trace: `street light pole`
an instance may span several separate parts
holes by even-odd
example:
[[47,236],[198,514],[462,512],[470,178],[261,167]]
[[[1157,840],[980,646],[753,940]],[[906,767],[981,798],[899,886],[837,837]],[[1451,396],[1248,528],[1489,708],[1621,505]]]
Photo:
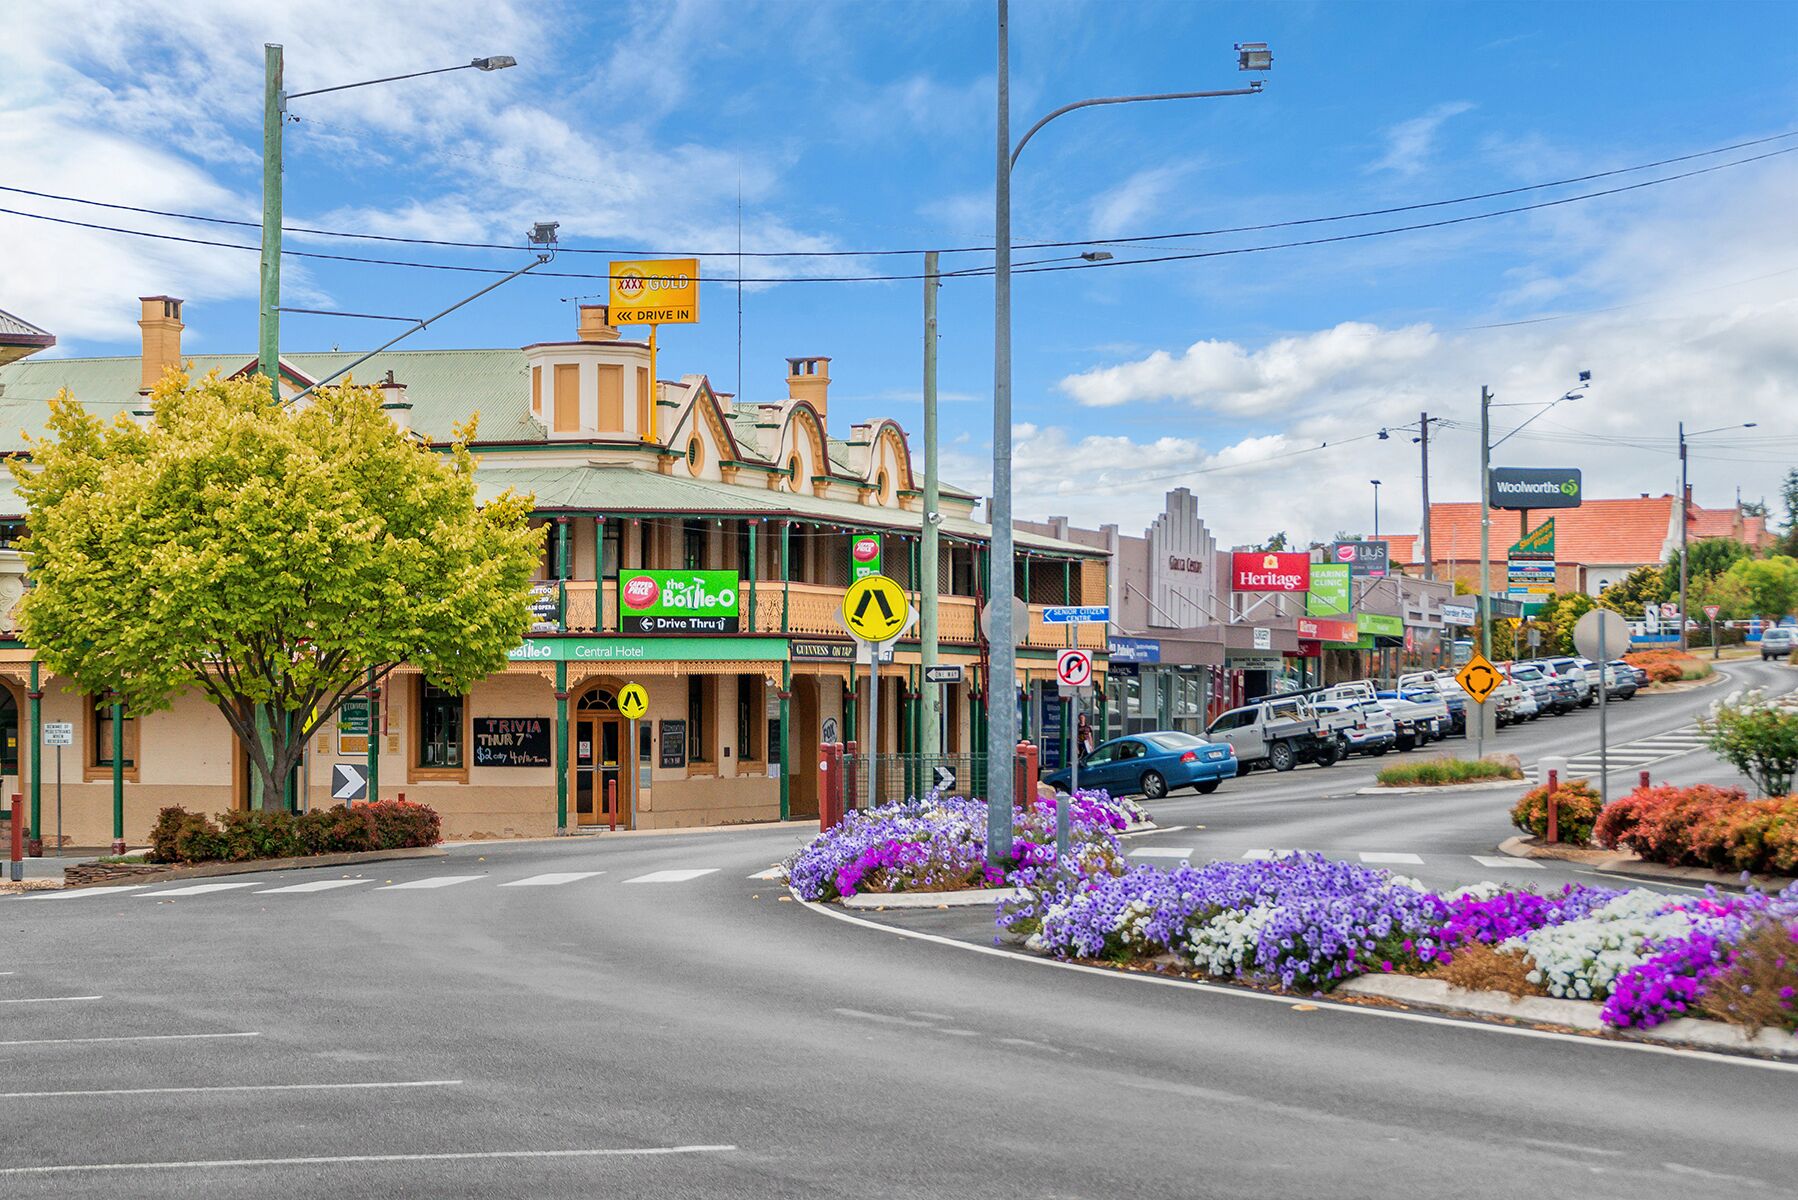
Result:
[[1490,544],[1490,409],[1492,396],[1488,386],[1482,385],[1480,403],[1480,493],[1481,515],[1480,526],[1479,621],[1480,626],[1479,651],[1483,657],[1490,658],[1490,599],[1491,577],[1489,552]]
[[[1013,627],[1015,553],[1012,523],[1011,453],[1011,173],[1025,144],[1049,122],[1076,109],[1104,105],[1256,94],[1262,89],[1259,81],[1243,89],[1090,98],[1056,108],[1032,125],[1014,147],[1010,141],[1008,0],[997,0],[995,223],[995,303],[993,417],[993,483],[990,504],[990,564],[987,780],[987,861],[996,865],[1010,861],[1012,840],[1013,766],[1019,734],[1016,694],[1016,632]],[[1268,70],[1272,60],[1264,43],[1247,43],[1237,46],[1241,70]]]
[[[1688,495],[1689,484],[1687,438],[1718,432],[1755,428],[1758,423],[1752,422],[1704,430],[1688,435],[1681,420],[1678,430],[1678,454],[1680,470],[1678,505],[1680,524],[1679,613],[1679,646],[1682,651],[1688,650],[1687,609],[1689,529],[1690,518]],[[1713,652],[1717,648],[1713,621],[1712,634]]]
[[1373,508],[1373,537],[1376,541],[1379,537],[1379,489],[1382,482],[1376,478],[1370,481],[1374,489]]
[[937,251],[926,252],[924,263],[923,430],[925,445],[924,509],[920,541],[920,653],[925,709],[920,741],[925,756],[942,754],[942,686],[929,680],[929,673],[938,661],[938,529],[940,522],[939,502],[937,404],[937,300],[940,287]]

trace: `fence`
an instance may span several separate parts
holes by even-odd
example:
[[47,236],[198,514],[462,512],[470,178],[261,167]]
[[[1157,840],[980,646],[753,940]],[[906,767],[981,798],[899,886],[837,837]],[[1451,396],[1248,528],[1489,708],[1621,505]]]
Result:
[[[981,797],[986,793],[988,768],[985,755],[900,753],[863,754],[855,742],[844,744],[827,743],[820,748],[820,828],[827,829],[837,823],[845,812],[923,796],[934,789],[947,795]],[[1014,757],[1014,799],[1033,794],[1039,772],[1038,746],[1021,742]]]

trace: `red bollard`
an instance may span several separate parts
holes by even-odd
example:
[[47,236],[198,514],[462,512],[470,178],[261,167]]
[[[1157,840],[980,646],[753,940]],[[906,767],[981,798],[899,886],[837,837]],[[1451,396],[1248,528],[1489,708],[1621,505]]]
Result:
[[23,879],[23,864],[24,850],[23,799],[21,794],[15,792],[11,798],[10,817],[10,879],[16,883]]
[[617,826],[617,779],[610,779],[606,785],[610,832],[616,832]]
[[1018,743],[1016,747],[1014,775],[1014,805],[1027,810],[1035,797],[1038,774],[1039,748],[1027,740]]
[[1551,844],[1558,843],[1558,802],[1556,796],[1558,789],[1558,771],[1550,770],[1547,775],[1547,822],[1546,841]]
[[1645,790],[1651,788],[1651,780],[1650,773],[1647,769],[1640,771],[1639,780],[1639,787]]
[[819,816],[821,833],[830,829],[840,820],[843,766],[843,746],[835,743],[827,743],[820,747]]

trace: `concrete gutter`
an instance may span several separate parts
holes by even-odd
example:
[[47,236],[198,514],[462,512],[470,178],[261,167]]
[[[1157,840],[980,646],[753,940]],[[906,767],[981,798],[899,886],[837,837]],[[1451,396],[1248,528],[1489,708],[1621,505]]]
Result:
[[1717,871],[1704,868],[1671,866],[1646,861],[1629,851],[1611,851],[1543,843],[1532,837],[1519,836],[1506,839],[1498,848],[1501,853],[1512,857],[1566,861],[1614,873],[1636,876],[1647,882],[1662,881],[1740,889],[1746,881],[1763,890],[1780,890],[1793,882],[1793,878],[1774,875],[1747,875]]
[[1747,1052],[1798,1060],[1798,1037],[1767,1028],[1752,1036],[1744,1028],[1717,1021],[1679,1018],[1647,1030],[1615,1030],[1600,1021],[1601,1006],[1591,1002],[1531,996],[1519,997],[1502,992],[1461,989],[1441,980],[1402,975],[1368,975],[1348,981],[1334,989],[1334,995],[1372,998],[1482,1015],[1514,1019],[1528,1023],[1556,1025],[1591,1032],[1601,1032],[1626,1040],[1740,1053]]

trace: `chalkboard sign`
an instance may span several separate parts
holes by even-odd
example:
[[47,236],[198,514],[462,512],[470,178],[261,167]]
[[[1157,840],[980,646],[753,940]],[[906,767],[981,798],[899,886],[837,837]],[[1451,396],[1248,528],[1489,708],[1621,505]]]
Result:
[[505,717],[501,718],[475,718],[473,722],[474,765],[488,767],[548,767],[553,765],[550,728],[551,720],[545,717]]
[[561,629],[558,619],[559,597],[559,585],[552,582],[546,583],[532,583],[530,608],[532,617],[531,632],[557,632]]
[[659,724],[660,752],[658,765],[662,769],[680,769],[685,767],[687,758],[686,735],[686,720],[661,720]]

